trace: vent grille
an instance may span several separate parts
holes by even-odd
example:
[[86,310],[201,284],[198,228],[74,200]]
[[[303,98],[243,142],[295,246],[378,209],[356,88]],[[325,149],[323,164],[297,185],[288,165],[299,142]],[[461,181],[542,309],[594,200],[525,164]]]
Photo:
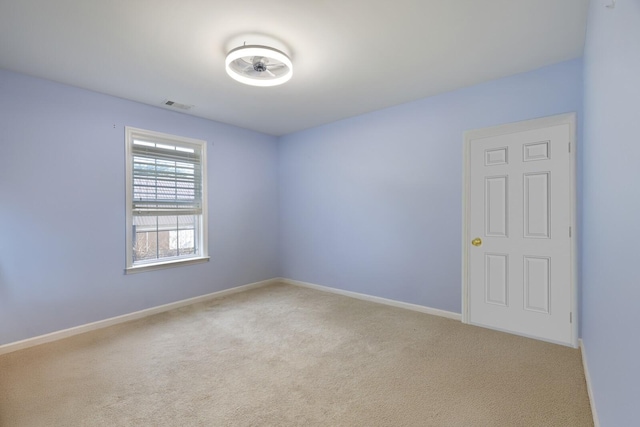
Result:
[[192,105],[180,103],[170,100],[163,100],[162,104],[168,107],[183,110],[189,110],[194,107]]

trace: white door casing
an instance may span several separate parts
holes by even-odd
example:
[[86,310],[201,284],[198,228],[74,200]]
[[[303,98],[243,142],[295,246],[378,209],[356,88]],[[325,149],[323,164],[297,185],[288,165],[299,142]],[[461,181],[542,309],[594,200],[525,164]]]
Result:
[[[566,345],[577,347],[577,316],[575,208],[575,114],[571,113],[466,132],[464,142],[463,255],[463,322]],[[473,246],[472,241],[477,238],[481,239],[480,246]]]

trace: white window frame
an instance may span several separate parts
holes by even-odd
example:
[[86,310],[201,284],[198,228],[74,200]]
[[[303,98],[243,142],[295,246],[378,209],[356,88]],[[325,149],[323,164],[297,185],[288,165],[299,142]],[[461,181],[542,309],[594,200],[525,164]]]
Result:
[[[207,168],[206,141],[130,127],[125,127],[126,177],[126,262],[125,274],[128,274],[187,265],[209,261],[208,250],[207,205]],[[192,256],[188,256],[177,258],[170,258],[163,260],[138,262],[134,264],[133,259],[133,159],[132,145],[135,139],[139,139],[185,147],[197,147],[201,153],[202,183],[202,211],[196,233],[194,237],[198,251]]]

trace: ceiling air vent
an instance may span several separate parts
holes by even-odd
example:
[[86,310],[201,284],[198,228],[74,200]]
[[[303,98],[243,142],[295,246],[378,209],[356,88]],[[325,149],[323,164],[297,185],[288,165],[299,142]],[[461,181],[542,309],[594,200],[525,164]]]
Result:
[[192,105],[184,104],[169,100],[165,100],[162,104],[171,108],[173,108],[183,110],[189,110],[194,106]]

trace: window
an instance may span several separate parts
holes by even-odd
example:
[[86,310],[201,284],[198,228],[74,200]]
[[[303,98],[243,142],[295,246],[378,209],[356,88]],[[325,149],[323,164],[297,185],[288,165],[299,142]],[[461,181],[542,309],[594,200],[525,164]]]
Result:
[[179,264],[207,261],[206,202],[206,142],[161,133],[126,127],[126,220],[127,262],[126,269],[128,273],[168,267]]

